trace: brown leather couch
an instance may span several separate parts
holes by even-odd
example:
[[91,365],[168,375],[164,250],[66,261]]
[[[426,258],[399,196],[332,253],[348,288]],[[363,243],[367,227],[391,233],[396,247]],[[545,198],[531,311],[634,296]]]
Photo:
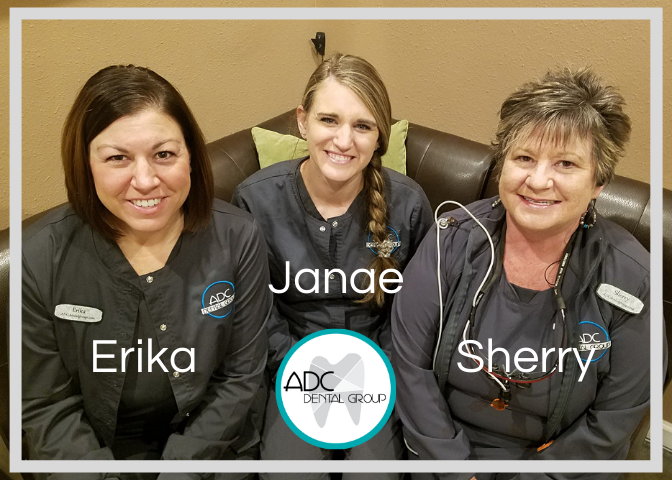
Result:
[[[496,194],[497,188],[492,176],[491,153],[488,146],[443,132],[410,123],[406,144],[407,152],[407,174],[423,187],[434,209],[443,200],[455,200],[464,204]],[[648,184],[618,176],[605,188],[597,203],[598,212],[629,230],[648,250],[650,243],[650,189]],[[239,183],[260,168],[250,129],[245,129],[212,142],[208,146],[214,170],[216,196],[228,201]],[[0,436],[7,443],[8,427],[8,277],[9,264],[8,253],[8,229],[0,232]],[[672,191],[663,190],[663,218],[663,300],[665,317],[672,323]],[[258,126],[282,133],[298,134],[294,114],[292,110],[271,119]],[[648,426],[648,417],[633,438],[630,458],[638,458]],[[667,325],[668,344],[672,338],[672,325]],[[40,216],[34,216],[23,223],[30,223]]]

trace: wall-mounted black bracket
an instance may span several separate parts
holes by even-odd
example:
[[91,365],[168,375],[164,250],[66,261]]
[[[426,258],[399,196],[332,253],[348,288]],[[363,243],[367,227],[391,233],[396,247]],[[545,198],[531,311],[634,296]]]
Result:
[[319,55],[324,56],[326,47],[326,37],[324,32],[316,32],[316,36],[311,40],[314,45],[316,51]]

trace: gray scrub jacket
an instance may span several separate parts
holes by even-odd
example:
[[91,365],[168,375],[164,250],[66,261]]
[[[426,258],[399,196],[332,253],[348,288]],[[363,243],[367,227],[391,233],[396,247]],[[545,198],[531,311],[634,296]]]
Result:
[[[589,348],[598,348],[581,383],[578,379],[578,362],[573,352],[565,357],[564,371],[526,388],[512,387],[510,406],[500,412],[489,405],[499,394],[499,387],[481,371],[468,374],[457,367],[457,361],[470,368],[476,364],[457,350],[471,309],[471,301],[490,263],[490,249],[484,233],[464,211],[458,209],[441,216],[457,220],[440,232],[441,274],[445,322],[451,312],[457,320],[445,326],[435,369],[432,360],[437,342],[439,316],[436,226],[427,236],[404,272],[404,288],[395,297],[392,314],[393,364],[397,382],[397,410],[403,422],[404,437],[419,459],[623,459],[627,455],[630,436],[649,407],[649,361],[650,347],[649,254],[635,238],[619,226],[599,216],[593,228],[579,230],[561,289],[567,308],[567,347],[577,347],[584,364]],[[541,348],[561,347],[563,329],[552,292],[540,292],[529,303],[520,300],[502,272],[501,279],[482,300],[477,311],[475,339],[482,343],[487,358],[487,338],[492,338],[493,346],[508,349],[511,356],[523,345],[536,351],[541,360]],[[478,201],[466,207],[487,227],[497,248],[506,210],[495,198]],[[625,312],[595,294],[601,284],[610,284],[640,299],[645,305],[639,314]],[[536,451],[546,440],[546,428],[552,415],[559,417],[550,447]],[[555,411],[563,380],[573,379],[572,389],[565,389],[566,408]],[[467,290],[458,294],[458,286],[465,275],[472,275]],[[550,478],[545,474],[518,474],[517,478]],[[612,478],[615,474],[586,474],[593,478]],[[575,478],[575,474],[556,474],[553,478]],[[456,474],[450,478],[470,478],[471,474]],[[530,375],[539,375],[540,366]],[[451,344],[452,357],[447,353]]]
[[[289,262],[290,286],[286,293],[274,295],[274,307],[268,323],[269,337],[269,370],[275,374],[286,354],[294,344],[309,334],[328,328],[348,329],[369,337],[389,354],[390,345],[389,328],[389,303],[382,309],[374,309],[368,304],[354,303],[365,296],[351,289],[350,279],[353,272],[358,269],[367,268],[374,257],[375,246],[369,245],[365,197],[362,190],[343,215],[325,220],[318,213],[306,191],[300,176],[299,167],[304,158],[279,163],[260,170],[240,184],[234,194],[232,203],[250,212],[257,219],[266,238],[271,279],[274,288],[281,289],[286,285],[286,262]],[[421,187],[411,179],[384,167],[381,172],[385,183],[385,197],[388,208],[388,238],[399,243],[392,255],[399,263],[399,271],[403,270],[432,223],[431,207]],[[319,291],[315,293],[302,293],[295,287],[294,278],[301,269],[318,269]],[[328,293],[325,287],[325,269],[340,269],[346,274],[344,289],[341,274],[333,274],[328,277]],[[302,275],[300,279],[302,288],[311,289],[315,283],[312,275]]]
[[[173,421],[176,428],[164,447],[162,459],[220,459],[229,448],[240,452],[259,442],[259,432],[247,413],[263,378],[267,349],[265,322],[271,306],[265,244],[257,224],[249,214],[216,199],[209,227],[192,234],[182,233],[164,268],[138,278],[115,243],[102,237],[81,220],[69,206],[58,208],[25,231],[23,238],[23,413],[22,424],[37,459],[113,459],[111,449],[125,374],[121,370],[121,348],[139,347],[131,344],[141,299],[145,300],[158,341],[152,356],[165,347],[169,350],[161,357],[168,370],[168,376],[179,412]],[[115,345],[98,345],[98,353],[115,356],[97,359],[97,368],[111,369],[117,372],[93,372],[93,349],[95,340],[117,341]],[[189,357],[182,352],[175,355],[175,369],[169,357],[178,348],[194,349],[194,371],[179,371],[188,368]],[[106,474],[90,474],[90,478],[104,478]],[[147,368],[147,356],[144,352],[143,368]]]

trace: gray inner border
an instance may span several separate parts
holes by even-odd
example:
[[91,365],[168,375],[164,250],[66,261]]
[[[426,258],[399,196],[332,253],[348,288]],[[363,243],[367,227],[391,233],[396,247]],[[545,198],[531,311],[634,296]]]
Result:
[[[663,123],[662,80],[662,8],[382,8],[270,8],[266,9],[248,8],[234,9],[220,8],[10,8],[10,319],[21,319],[21,137],[22,20],[199,20],[265,20],[293,19],[298,20],[507,20],[518,19],[541,20],[649,20],[651,27],[650,43],[651,181],[651,346],[659,345],[663,338],[662,285],[662,127]],[[443,471],[456,472],[490,471],[509,472],[662,472],[662,352],[661,348],[651,348],[651,378],[661,380],[651,382],[651,459],[634,461],[574,460],[552,461],[347,461],[235,461],[56,461],[22,460],[20,448],[10,450],[10,471],[59,472],[243,472],[251,471],[306,472],[375,472],[406,471],[429,472]],[[21,412],[21,331],[19,322],[10,320],[10,412]],[[20,414],[10,415],[10,444],[21,445]]]

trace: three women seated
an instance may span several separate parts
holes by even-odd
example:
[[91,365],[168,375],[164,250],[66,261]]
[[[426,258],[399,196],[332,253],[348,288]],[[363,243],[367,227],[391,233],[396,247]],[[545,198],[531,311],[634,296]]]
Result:
[[[366,336],[391,356],[397,382],[396,410],[382,430],[367,442],[341,452],[346,459],[618,459],[626,456],[629,438],[649,406],[649,254],[629,233],[597,214],[594,201],[611,178],[631,131],[622,96],[588,70],[552,72],[512,93],[503,104],[494,144],[500,195],[442,215],[437,221],[418,183],[380,164],[390,140],[391,108],[385,85],[374,67],[361,58],[337,54],[324,61],[311,76],[297,112],[298,130],[307,143],[308,155],[260,170],[238,186],[231,205],[214,199],[213,179],[201,131],[180,94],[165,79],[148,69],[130,66],[107,67],[90,78],[79,94],[64,126],[62,153],[69,202],[25,230],[23,244],[23,422],[34,459],[272,459],[313,460],[332,458],[333,451],[310,445],[294,434],[281,418],[274,394],[275,373],[290,348],[309,334],[329,328],[346,328]],[[374,290],[366,295],[351,287],[305,294],[291,284],[286,292],[272,296],[268,285],[284,286],[287,261],[293,277],[300,269],[341,269],[348,277],[361,268],[374,269]],[[403,288],[393,296],[381,290],[378,280],[389,267],[404,271]],[[266,474],[262,478],[329,478],[329,474]],[[401,478],[400,474],[347,474],[343,478]],[[390,231],[397,235],[396,248],[388,248]],[[245,478],[245,474],[221,474],[216,478]]]

